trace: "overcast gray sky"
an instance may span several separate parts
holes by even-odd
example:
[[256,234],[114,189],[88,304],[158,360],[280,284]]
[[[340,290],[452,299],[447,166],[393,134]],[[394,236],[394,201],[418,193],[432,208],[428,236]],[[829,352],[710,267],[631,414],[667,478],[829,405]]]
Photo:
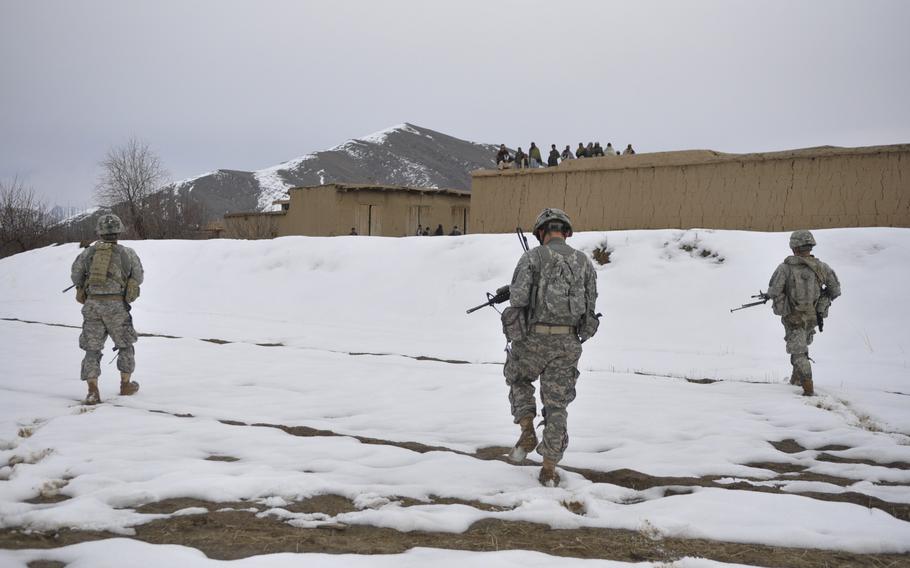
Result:
[[150,143],[176,180],[219,168],[256,170],[406,121],[470,140],[514,146],[568,144],[598,140],[648,151],[706,148],[731,152],[765,151],[820,145],[859,146],[910,142],[910,2],[898,0],[663,1],[407,0],[286,1],[188,0],[0,0],[0,179],[18,176],[52,204],[90,205],[99,162],[108,148],[136,135]]

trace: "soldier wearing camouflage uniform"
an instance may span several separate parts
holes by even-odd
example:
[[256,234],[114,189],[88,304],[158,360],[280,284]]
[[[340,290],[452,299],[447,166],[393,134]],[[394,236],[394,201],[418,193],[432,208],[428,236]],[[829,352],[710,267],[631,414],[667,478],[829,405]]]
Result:
[[[585,254],[567,245],[565,239],[572,235],[571,223],[567,215],[559,209],[547,208],[538,216],[533,231],[541,245],[525,253],[515,269],[509,290],[511,307],[504,312],[504,325],[509,310],[522,314],[522,332],[518,338],[512,337],[504,369],[514,422],[522,427],[520,438],[508,456],[511,461],[520,462],[534,449],[544,458],[539,480],[544,486],[556,486],[560,482],[555,468],[568,444],[567,425],[567,406],[576,396],[575,385],[579,375],[577,365],[582,352],[581,343],[596,333],[599,314],[594,314],[596,296],[596,274],[592,264]],[[533,422],[536,416],[535,381],[539,376],[545,428],[539,445]]]
[[138,391],[140,385],[130,379],[135,367],[134,344],[137,340],[137,335],[133,327],[129,304],[137,298],[144,275],[140,259],[134,250],[117,243],[118,236],[123,230],[123,224],[115,214],[105,214],[100,217],[97,226],[100,240],[83,251],[72,265],[71,280],[76,287],[77,299],[82,304],[83,326],[78,345],[86,352],[81,367],[81,379],[87,382],[88,392],[85,404],[97,404],[101,401],[97,382],[101,372],[100,363],[106,338],[110,335],[117,351],[117,365],[121,375],[120,395],[131,395]]
[[841,294],[841,287],[835,272],[825,263],[812,256],[811,252],[816,243],[811,231],[799,230],[792,233],[789,244],[793,254],[785,259],[773,273],[765,297],[774,301],[772,305],[775,314],[780,316],[785,330],[786,351],[791,355],[792,372],[790,384],[802,386],[804,396],[814,396],[814,386],[808,348],[813,341],[816,324],[821,325],[827,316],[831,302]]

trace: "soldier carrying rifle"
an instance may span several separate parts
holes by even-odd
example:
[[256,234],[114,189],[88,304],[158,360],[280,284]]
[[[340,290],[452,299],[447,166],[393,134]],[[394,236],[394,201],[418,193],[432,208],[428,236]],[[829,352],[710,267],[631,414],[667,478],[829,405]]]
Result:
[[[547,207],[537,218],[532,232],[541,246],[526,251],[515,269],[510,286],[498,289],[496,295],[488,295],[488,302],[474,309],[509,300],[511,305],[502,312],[503,329],[509,344],[504,370],[514,422],[521,427],[520,437],[508,456],[511,461],[520,462],[535,449],[544,458],[539,480],[543,486],[556,487],[561,480],[555,469],[568,444],[567,423],[567,407],[576,397],[575,385],[579,375],[577,365],[582,352],[581,344],[597,332],[600,314],[595,314],[596,291],[596,273],[590,260],[585,254],[570,247],[565,240],[573,234],[570,218],[561,210]],[[540,443],[533,426],[537,411],[534,381],[540,377],[540,384],[544,430]]]
[[814,385],[808,347],[813,341],[816,325],[821,333],[829,308],[833,300],[841,295],[841,286],[835,273],[830,266],[814,257],[811,253],[816,241],[809,230],[797,230],[790,235],[789,245],[793,254],[777,267],[770,280],[768,291],[752,297],[762,300],[741,306],[732,311],[764,303],[771,299],[774,314],[779,315],[785,330],[786,349],[791,359],[792,370],[790,384],[803,387],[803,396],[814,396]]

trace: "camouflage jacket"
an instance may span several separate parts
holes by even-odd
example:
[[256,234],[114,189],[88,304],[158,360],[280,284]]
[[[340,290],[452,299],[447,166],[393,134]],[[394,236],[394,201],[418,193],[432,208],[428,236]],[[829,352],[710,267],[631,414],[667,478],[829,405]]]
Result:
[[773,274],[769,283],[767,294],[773,301],[773,310],[776,315],[786,316],[795,311],[820,313],[825,318],[831,301],[841,295],[841,287],[835,272],[825,263],[812,256],[804,257],[791,255],[780,264]]
[[593,315],[597,296],[595,271],[592,263],[585,254],[572,248],[561,238],[553,238],[546,244],[530,250],[523,255],[515,269],[510,287],[510,304],[514,307],[528,307],[528,324],[543,323],[547,324],[577,326],[584,315]]
[[93,259],[100,245],[104,244],[101,240],[87,248],[77,257],[72,266],[71,273],[72,283],[78,288],[86,288],[87,295],[121,295],[125,293],[127,280],[131,278],[138,284],[142,284],[144,277],[144,271],[137,253],[130,248],[113,242],[111,258],[104,284],[89,284],[90,274]]

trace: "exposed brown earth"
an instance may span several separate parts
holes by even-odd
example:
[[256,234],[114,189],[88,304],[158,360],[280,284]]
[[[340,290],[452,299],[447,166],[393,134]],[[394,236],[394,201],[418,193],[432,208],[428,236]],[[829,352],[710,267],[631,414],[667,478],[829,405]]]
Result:
[[[846,566],[878,568],[910,565],[910,554],[890,554],[863,555],[825,550],[786,548],[693,539],[662,538],[654,532],[605,529],[583,529],[561,530],[534,523],[485,520],[475,523],[465,533],[405,532],[368,526],[334,524],[327,528],[301,529],[267,517],[259,518],[249,511],[223,511],[158,520],[136,528],[136,539],[155,544],[175,544],[196,548],[211,558],[227,560],[280,552],[313,552],[339,554],[397,554],[418,546],[472,551],[531,550],[558,556],[581,558],[596,558],[632,562],[650,561],[671,562],[683,557],[702,557],[722,562],[791,568]],[[0,549],[47,549],[119,536],[110,533],[66,530],[44,534],[2,530],[0,534]],[[340,513],[354,507],[349,501],[338,496],[324,496],[293,505],[295,510]],[[228,507],[247,507],[251,504],[231,503],[214,504],[191,500],[171,500],[146,506],[144,512],[177,510],[191,506],[205,506],[212,511]],[[62,565],[40,561],[29,565],[55,567]]]
[[[643,561],[669,562],[684,557],[701,557],[723,562],[799,568],[820,566],[910,566],[910,554],[861,555],[827,550],[784,548],[696,539],[664,538],[656,531],[632,531],[612,529],[587,529],[559,530],[538,524],[487,519],[474,524],[465,533],[405,532],[369,526],[347,525],[329,521],[320,528],[298,528],[266,515],[260,519],[251,509],[261,513],[266,507],[250,502],[213,503],[191,499],[172,499],[138,506],[137,511],[146,514],[168,514],[191,507],[204,507],[209,513],[161,519],[136,527],[136,539],[155,544],[176,544],[197,548],[214,559],[233,559],[278,552],[307,552],[373,554],[395,554],[417,546],[475,551],[523,549],[561,556],[638,562]],[[780,488],[754,485],[745,480],[725,484],[717,483],[721,476],[691,477],[659,477],[627,469],[606,472],[564,467],[594,482],[613,484],[634,489],[664,488],[661,497],[691,493],[699,486],[782,494]],[[67,530],[44,534],[4,530],[0,532],[0,548],[50,548],[120,536],[102,532]],[[910,505],[889,502],[856,492],[834,493],[806,492],[797,495],[819,500],[851,503],[884,511],[903,521],[910,522]],[[296,513],[322,513],[330,517],[358,510],[350,499],[336,495],[323,495],[289,504],[284,509]],[[349,436],[368,444],[385,444],[416,452],[445,451],[486,460],[504,460],[507,447],[488,447],[471,454],[440,446]],[[805,467],[788,463],[762,462],[747,465],[781,474],[778,479],[820,481],[848,486],[853,480],[805,472]],[[275,428],[296,436],[343,436],[331,431],[275,424],[251,424],[223,419],[225,425]],[[429,504],[440,505],[460,504],[487,511],[501,511],[506,509],[479,502],[433,497]],[[768,442],[785,454],[794,454],[807,450],[792,440]],[[565,508],[578,516],[586,513],[583,502],[563,502]],[[50,504],[64,500],[65,496],[34,497],[32,503]],[[428,503],[405,498],[394,498],[403,508]],[[215,455],[205,459],[217,461],[237,461],[233,456]],[[53,563],[33,563],[32,566],[60,566]],[[850,448],[829,446],[825,450],[836,451]],[[888,467],[894,464],[875,464]]]
[[[680,487],[707,487],[784,494],[782,490],[776,487],[754,485],[744,481],[731,484],[717,482],[724,476],[682,477],[655,476],[628,469],[622,469],[606,472],[560,465],[561,469],[576,473],[595,483],[607,483],[638,490],[660,487],[668,488],[664,496],[670,491],[680,492]],[[786,492],[786,494],[798,495],[824,501],[852,503],[869,508],[879,509],[901,520],[910,521],[910,504],[889,502],[857,492],[833,493],[809,492]],[[483,448],[472,454],[440,446],[432,446],[416,442],[398,442],[359,436],[348,436],[366,444],[379,444],[397,447],[420,453],[435,451],[444,451],[486,460],[507,461],[505,456],[510,448],[498,446]],[[768,462],[744,464],[745,466],[773,471],[788,481],[819,481],[845,487],[854,484],[856,480],[808,472],[806,467],[795,464]],[[334,432],[306,427],[259,423],[250,425],[242,422],[221,420],[228,425],[276,428],[292,435],[305,437],[316,436],[342,436]],[[780,445],[795,454],[799,446],[793,439],[780,442],[768,442],[776,447]],[[523,465],[531,465],[535,463],[526,460]],[[875,464],[890,468],[891,464]]]

